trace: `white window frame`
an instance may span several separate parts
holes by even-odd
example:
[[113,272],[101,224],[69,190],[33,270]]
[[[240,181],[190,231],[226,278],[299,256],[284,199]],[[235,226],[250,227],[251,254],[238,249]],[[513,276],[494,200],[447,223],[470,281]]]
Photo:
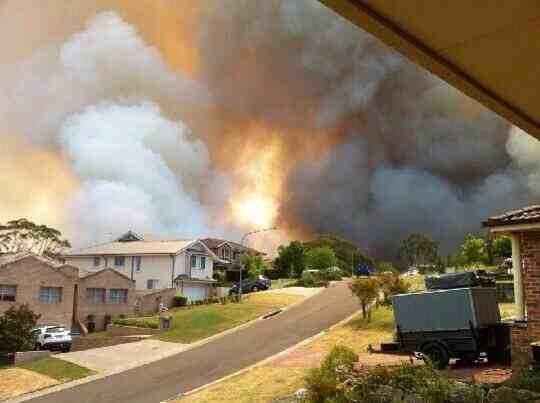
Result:
[[17,285],[0,284],[0,302],[4,301],[5,302],[14,302],[16,301],[17,291]]
[[[159,289],[159,279],[148,279],[147,282],[147,289],[152,290]],[[151,284],[151,287],[148,286]]]
[[[50,303],[52,304],[57,303],[61,303],[63,298],[63,288],[61,287],[45,287],[41,286],[39,292],[39,301],[45,303]],[[56,295],[51,291],[58,291],[57,295]]]
[[[125,267],[126,256],[115,256],[114,259],[114,267]],[[117,264],[120,262],[120,258],[122,263],[123,264]]]
[[101,264],[101,257],[97,256],[93,258],[93,267],[99,267]]
[[197,260],[197,255],[191,255],[190,258],[190,268],[192,269],[196,269],[198,268],[197,264],[198,258]]
[[206,256],[201,256],[199,257],[200,265],[200,269],[202,270],[206,270]]
[[128,300],[128,289],[110,289],[109,292],[109,297],[108,302],[114,304],[127,304]]
[[135,256],[133,257],[134,261],[134,270],[135,272],[139,272],[141,271],[142,257],[140,256]]
[[[87,288],[86,291],[86,302],[89,304],[101,304],[106,302],[106,290],[107,289],[103,288],[91,287],[93,288]],[[101,296],[96,297],[100,292]]]

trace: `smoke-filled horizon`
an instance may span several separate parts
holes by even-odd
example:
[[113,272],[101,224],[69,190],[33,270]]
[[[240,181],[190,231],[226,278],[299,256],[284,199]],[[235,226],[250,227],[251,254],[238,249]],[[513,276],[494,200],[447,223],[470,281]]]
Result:
[[6,0],[0,6],[0,45],[5,51],[0,58],[0,126],[3,142],[0,182],[9,192],[0,202],[0,220],[24,216],[60,227],[77,246],[105,240],[128,229],[165,236],[189,237],[220,236],[237,239],[247,231],[276,225],[283,231],[259,242],[275,242],[322,233],[332,233],[357,242],[378,258],[392,258],[398,242],[412,232],[425,232],[441,243],[443,252],[451,251],[467,233],[480,231],[480,221],[493,214],[534,202],[540,192],[540,143],[448,85],[408,61],[313,0],[204,0],[198,1],[44,0],[38,9],[31,0]]

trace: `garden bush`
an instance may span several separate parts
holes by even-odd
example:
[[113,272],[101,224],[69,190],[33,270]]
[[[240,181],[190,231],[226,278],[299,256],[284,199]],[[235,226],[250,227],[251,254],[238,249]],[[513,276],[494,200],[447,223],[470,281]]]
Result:
[[380,366],[366,369],[358,369],[354,367],[357,357],[353,351],[343,347],[335,347],[325,359],[319,368],[311,370],[306,378],[306,386],[308,391],[309,401],[316,403],[336,402],[343,403],[349,402],[362,403],[392,403],[396,401],[420,401],[428,403],[480,403],[485,401],[485,394],[482,388],[476,385],[470,385],[454,381],[439,373],[430,366],[415,366],[407,363],[396,367],[384,367]]
[[519,372],[512,380],[510,386],[517,389],[523,389],[531,391],[540,393],[540,372],[530,369]]
[[305,379],[311,402],[322,403],[328,400],[339,396],[338,386],[340,382],[337,375],[337,369],[351,371],[354,365],[358,360],[357,354],[348,347],[340,346],[335,346],[323,361],[319,368],[311,369]]
[[123,319],[119,318],[113,320],[113,324],[123,326],[130,326],[143,328],[158,329],[159,325],[158,319],[155,317],[145,317],[143,318],[127,318]]
[[188,301],[186,296],[181,295],[176,295],[173,300],[173,306],[176,307],[181,307],[186,306]]

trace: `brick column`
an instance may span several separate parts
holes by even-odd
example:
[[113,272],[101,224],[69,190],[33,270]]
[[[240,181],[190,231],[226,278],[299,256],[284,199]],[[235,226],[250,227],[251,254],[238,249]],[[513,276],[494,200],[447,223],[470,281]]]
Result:
[[[526,314],[526,321],[522,322],[517,322],[513,325],[511,333],[512,351],[512,359],[514,365],[521,365],[526,364],[530,354],[530,343],[536,341],[540,341],[540,231],[527,231],[515,235],[520,240],[522,265],[523,296],[525,304]],[[516,281],[516,274],[514,273],[514,281]]]

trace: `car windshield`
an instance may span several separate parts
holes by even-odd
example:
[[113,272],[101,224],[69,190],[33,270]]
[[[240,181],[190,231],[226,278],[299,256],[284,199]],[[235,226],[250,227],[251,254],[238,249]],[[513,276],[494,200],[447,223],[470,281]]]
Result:
[[46,332],[49,333],[57,333],[64,332],[67,330],[63,327],[49,327],[51,328],[47,328]]

